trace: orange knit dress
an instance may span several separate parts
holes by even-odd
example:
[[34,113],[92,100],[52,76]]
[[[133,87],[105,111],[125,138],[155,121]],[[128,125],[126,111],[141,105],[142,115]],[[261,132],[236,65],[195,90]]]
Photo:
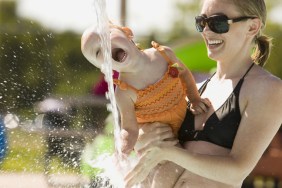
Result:
[[114,83],[118,86],[123,90],[129,89],[133,89],[137,94],[137,99],[135,105],[135,110],[138,124],[139,123],[158,122],[162,122],[170,125],[172,129],[174,134],[177,135],[178,130],[182,123],[186,114],[187,105],[186,96],[186,90],[185,85],[177,74],[176,76],[171,74],[171,69],[172,64],[174,64],[166,54],[163,48],[156,43],[153,42],[152,44],[162,55],[168,63],[168,69],[164,75],[159,81],[154,84],[150,85],[144,89],[139,90],[119,80],[114,79]]

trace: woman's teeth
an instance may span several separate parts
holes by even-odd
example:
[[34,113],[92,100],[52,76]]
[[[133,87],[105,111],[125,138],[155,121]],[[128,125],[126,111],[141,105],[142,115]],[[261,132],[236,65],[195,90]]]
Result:
[[223,40],[208,40],[208,44],[210,45],[214,45],[223,43]]

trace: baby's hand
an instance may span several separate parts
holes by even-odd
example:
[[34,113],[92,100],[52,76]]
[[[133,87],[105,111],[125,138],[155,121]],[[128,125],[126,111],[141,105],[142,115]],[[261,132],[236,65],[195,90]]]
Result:
[[194,115],[196,115],[207,112],[209,107],[211,106],[211,103],[208,98],[201,98],[200,101],[196,101],[192,102],[191,101],[190,110]]

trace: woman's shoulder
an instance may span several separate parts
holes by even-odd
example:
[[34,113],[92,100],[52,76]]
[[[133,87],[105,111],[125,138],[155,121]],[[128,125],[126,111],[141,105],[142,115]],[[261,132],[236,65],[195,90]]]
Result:
[[254,71],[253,77],[251,77],[250,82],[252,82],[252,84],[256,83],[256,85],[261,87],[262,88],[273,90],[275,88],[278,90],[276,91],[282,90],[282,80],[278,77],[274,75],[265,69],[258,66],[257,68],[258,69]]
[[274,101],[270,99],[276,99],[279,101],[276,101],[282,103],[282,97],[281,99],[282,93],[282,80],[278,77],[274,75],[266,70],[258,66],[251,73],[247,78],[246,81],[245,90],[247,94],[253,98],[257,98],[258,100],[262,100],[264,99],[270,101]]
[[282,121],[282,116],[281,118],[282,110],[282,83],[281,79],[260,67],[256,67],[246,78],[243,85],[240,95],[242,94],[241,99],[241,104],[245,107],[244,110],[248,108],[248,112],[252,114],[256,114],[256,118],[260,120],[262,124],[266,119],[269,125],[275,125],[280,126]]

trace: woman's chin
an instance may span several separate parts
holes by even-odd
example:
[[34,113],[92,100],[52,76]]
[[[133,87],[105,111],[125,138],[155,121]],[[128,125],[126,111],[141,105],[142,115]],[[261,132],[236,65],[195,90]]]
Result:
[[216,55],[213,53],[208,52],[208,55],[209,59],[216,61],[217,61]]

